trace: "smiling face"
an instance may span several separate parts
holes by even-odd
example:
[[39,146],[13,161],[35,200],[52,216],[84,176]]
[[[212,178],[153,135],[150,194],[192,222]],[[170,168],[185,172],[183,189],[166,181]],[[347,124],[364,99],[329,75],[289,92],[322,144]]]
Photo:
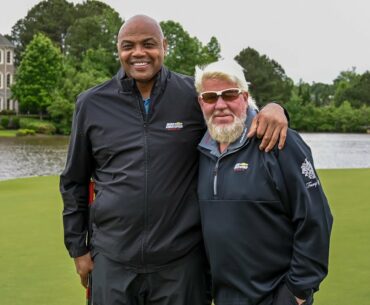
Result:
[[118,52],[121,64],[126,74],[138,82],[147,83],[152,83],[155,76],[162,67],[167,45],[159,25],[156,21],[146,16],[135,16],[128,20],[121,29],[118,35],[118,40],[117,44]]
[[[216,125],[225,125],[232,124],[237,116],[239,118],[246,113],[248,93],[243,92],[234,100],[230,101],[226,101],[219,95],[217,102],[210,104],[205,102],[199,97],[199,101],[205,117],[207,120],[212,118],[212,123]],[[226,89],[234,88],[238,88],[237,84],[226,80],[220,79],[205,79],[202,83],[202,92],[211,91],[222,91]]]

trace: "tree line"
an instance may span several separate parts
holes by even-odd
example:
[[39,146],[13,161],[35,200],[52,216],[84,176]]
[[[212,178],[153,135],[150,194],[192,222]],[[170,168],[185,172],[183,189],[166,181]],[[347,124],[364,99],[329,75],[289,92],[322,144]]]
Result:
[[[42,115],[47,114],[55,124],[59,133],[69,134],[75,100],[78,94],[87,89],[110,78],[119,68],[116,46],[116,37],[118,30],[124,21],[115,10],[103,2],[91,0],[75,5],[65,0],[45,0],[32,7],[24,18],[18,20],[12,28],[11,35],[5,35],[15,44],[15,61],[17,66],[16,81],[12,88],[13,97],[18,100],[21,112]],[[245,68],[245,75],[250,84],[250,91],[260,107],[271,101],[278,101],[288,110],[291,118],[291,127],[301,131],[362,132],[370,127],[370,71],[358,75],[355,69],[341,72],[332,84],[315,83],[309,84],[301,81],[296,84],[286,74],[283,68],[279,63],[248,46],[234,58]],[[221,58],[221,47],[216,37],[212,37],[208,43],[204,44],[196,37],[192,37],[179,23],[169,20],[160,23],[169,44],[169,48],[165,60],[165,65],[176,72],[193,76],[196,65],[204,65]]]

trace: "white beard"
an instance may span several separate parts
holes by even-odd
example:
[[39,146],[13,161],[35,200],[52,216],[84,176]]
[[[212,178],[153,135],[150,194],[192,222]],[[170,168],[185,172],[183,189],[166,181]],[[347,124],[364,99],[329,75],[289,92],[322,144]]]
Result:
[[237,140],[242,134],[244,130],[245,126],[245,122],[247,115],[244,111],[240,117],[235,116],[232,112],[228,113],[233,116],[234,120],[231,124],[216,124],[212,123],[215,113],[207,119],[205,118],[209,133],[212,138],[216,141],[220,143],[230,144]]

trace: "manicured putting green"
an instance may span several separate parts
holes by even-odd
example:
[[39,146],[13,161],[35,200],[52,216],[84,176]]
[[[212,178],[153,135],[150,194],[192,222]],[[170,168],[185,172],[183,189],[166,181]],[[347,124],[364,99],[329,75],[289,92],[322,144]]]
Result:
[[[84,291],[75,272],[73,262],[68,256],[63,244],[62,221],[61,217],[62,205],[59,193],[57,177],[39,177],[4,181],[0,181],[0,304],[23,305],[80,305],[85,303]],[[369,240],[370,224],[370,169],[351,169],[349,170],[320,170],[319,174],[332,209],[334,220],[330,259],[329,274],[315,297],[315,305],[368,305],[370,298],[370,244]]]

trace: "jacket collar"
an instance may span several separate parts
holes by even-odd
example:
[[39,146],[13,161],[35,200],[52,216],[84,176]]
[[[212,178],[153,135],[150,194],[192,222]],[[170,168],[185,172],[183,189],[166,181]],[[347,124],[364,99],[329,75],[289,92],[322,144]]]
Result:
[[[136,87],[135,80],[127,76],[127,75],[123,69],[124,68],[120,68],[120,69],[116,75],[116,79],[118,82],[121,89],[124,93],[131,93]],[[155,80],[154,85],[152,89],[152,93],[154,92],[158,92],[158,89],[163,88],[165,88],[166,83],[169,76],[169,71],[166,67],[162,66],[161,70],[154,76]]]
[[245,144],[249,140],[246,136],[251,125],[253,118],[256,116],[257,112],[256,110],[251,108],[252,107],[248,107],[247,114],[246,122],[245,123],[245,127],[241,135],[237,140],[230,144],[225,152],[221,154],[219,150],[219,146],[217,142],[211,138],[210,133],[209,135],[208,129],[206,132],[198,146],[200,149],[204,149],[208,150],[211,154],[217,157],[219,157],[227,152],[231,152],[237,150]]

